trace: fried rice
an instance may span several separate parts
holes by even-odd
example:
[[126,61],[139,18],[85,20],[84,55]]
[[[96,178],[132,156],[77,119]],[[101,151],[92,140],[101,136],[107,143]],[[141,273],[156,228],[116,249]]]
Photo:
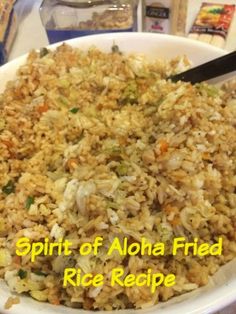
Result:
[[[147,307],[207,284],[210,277],[224,264],[236,257],[236,174],[236,112],[235,83],[222,90],[204,83],[194,85],[182,82],[172,83],[167,77],[189,66],[187,59],[182,57],[171,60],[155,60],[151,62],[140,55],[124,55],[116,48],[110,53],[104,53],[95,48],[84,51],[63,44],[54,51],[31,52],[27,61],[18,71],[16,80],[8,83],[0,98],[0,277],[6,281],[11,291],[19,293],[27,293],[37,300],[79,308],[95,310],[105,310]],[[152,243],[163,241],[168,248],[175,237],[185,236],[191,242],[196,236],[201,243],[215,243],[219,237],[223,237],[223,254],[219,256],[184,256],[181,251],[175,256],[134,256],[106,255],[106,249],[115,237],[128,239],[129,243],[139,242],[143,236]],[[172,273],[176,275],[176,284],[172,287],[159,286],[154,294],[146,287],[110,287],[109,276],[112,268],[122,266],[126,273],[139,274],[151,268],[153,272]],[[53,242],[61,238],[73,241],[72,255],[68,258],[62,255],[39,256],[33,264],[28,255],[21,257],[16,255],[15,244],[22,237],[28,237],[33,242],[41,241],[47,237]],[[66,267],[80,268],[84,273],[102,273],[106,282],[100,287],[62,287],[63,272]],[[105,243],[97,255],[80,256],[77,250],[83,242],[92,242],[97,236],[103,237]]]

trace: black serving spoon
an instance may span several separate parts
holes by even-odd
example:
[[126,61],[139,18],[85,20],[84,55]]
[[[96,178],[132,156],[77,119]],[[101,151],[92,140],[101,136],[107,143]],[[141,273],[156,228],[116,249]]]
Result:
[[196,67],[181,73],[168,77],[174,82],[181,81],[190,82],[193,84],[208,80],[234,71],[236,70],[236,51],[233,51],[233,52],[225,55],[216,59],[214,59],[208,62]]

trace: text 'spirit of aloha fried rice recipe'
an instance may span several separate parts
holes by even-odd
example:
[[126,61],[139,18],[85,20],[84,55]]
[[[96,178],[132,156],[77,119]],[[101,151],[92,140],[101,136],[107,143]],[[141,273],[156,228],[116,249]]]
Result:
[[[122,241],[116,236],[107,250],[107,255],[119,254],[121,256],[136,256],[134,255],[163,256],[166,254],[175,256],[180,250],[185,255],[201,256],[212,255],[216,256],[222,254],[223,240],[221,236],[215,244],[204,243],[199,243],[199,238],[194,238],[193,242],[187,242],[185,237],[175,237],[170,248],[166,248],[165,243],[161,242],[152,243],[143,237],[140,243],[136,242],[129,244],[126,236]],[[150,287],[151,293],[155,292],[158,286],[163,285],[166,287],[171,287],[176,284],[174,274],[153,273],[150,267],[145,273],[135,274],[127,274],[123,268],[119,267],[111,269],[110,282],[111,286],[119,285],[122,287],[131,287],[135,285],[139,287],[145,286]],[[16,255],[23,256],[30,254],[31,262],[35,262],[37,255],[51,256],[54,254],[68,256],[73,253],[70,249],[74,244],[67,239],[63,241],[62,237],[58,242],[51,242],[46,237],[43,242],[30,243],[30,239],[26,237],[21,237],[16,244]],[[104,278],[103,274],[82,273],[80,268],[64,268],[63,288],[69,285],[86,287],[91,286],[98,287],[104,285]],[[103,247],[103,237],[97,236],[93,242],[84,242],[79,248],[79,253],[81,256],[92,255],[97,256],[99,252],[99,247]]]

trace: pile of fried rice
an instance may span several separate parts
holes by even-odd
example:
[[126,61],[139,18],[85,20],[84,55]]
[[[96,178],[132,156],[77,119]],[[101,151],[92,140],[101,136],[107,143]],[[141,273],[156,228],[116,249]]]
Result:
[[[224,264],[236,257],[236,129],[236,114],[235,83],[221,89],[204,83],[194,85],[182,82],[172,83],[167,77],[189,66],[187,59],[182,57],[171,60],[155,60],[149,61],[140,55],[123,55],[115,45],[110,53],[104,53],[95,48],[84,51],[63,44],[54,51],[43,50],[31,53],[26,63],[18,69],[17,80],[9,82],[0,99],[0,276],[8,285],[11,291],[28,294],[37,300],[79,308],[95,310],[105,310],[148,307],[207,284],[210,277]],[[175,256],[121,256],[117,253],[107,257],[106,251],[115,237],[128,238],[129,243],[139,242],[143,236],[152,243],[164,242],[167,247],[171,245],[174,238],[181,236],[190,241],[197,237],[200,243],[215,243],[219,237],[223,237],[223,254],[219,256],[185,256],[180,252]],[[109,279],[111,270],[116,267],[124,268],[126,274],[140,274],[151,268],[153,272],[172,273],[176,275],[176,285],[168,288],[160,285],[154,294],[145,286],[122,287],[118,285],[111,287]],[[29,255],[21,257],[16,255],[16,240],[27,236],[33,242],[43,241],[46,237],[55,242],[62,238],[73,242],[72,254],[68,257],[63,255],[39,256],[33,264]],[[100,287],[63,287],[63,272],[66,267],[80,268],[83,273],[103,274],[106,282]],[[98,236],[103,237],[104,241],[98,255],[80,256],[78,248],[85,242],[91,242]]]

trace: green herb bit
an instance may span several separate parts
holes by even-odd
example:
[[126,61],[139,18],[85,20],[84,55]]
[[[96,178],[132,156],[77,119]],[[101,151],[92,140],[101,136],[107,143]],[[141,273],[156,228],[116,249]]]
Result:
[[114,146],[111,148],[111,152],[114,153],[121,153],[121,148],[118,146]]
[[107,207],[110,208],[117,209],[117,211],[120,207],[117,203],[108,201],[107,203]]
[[60,88],[61,87],[64,88],[68,88],[70,86],[70,82],[66,79],[60,79],[58,84]]
[[59,102],[65,106],[68,106],[69,104],[69,102],[66,97],[62,96],[61,95],[58,99]]
[[39,270],[35,270],[37,271],[34,271],[34,275],[35,274],[39,276],[47,276],[47,274]]
[[154,105],[156,106],[160,106],[164,100],[164,97],[160,98]]
[[157,108],[153,106],[148,106],[144,111],[144,115],[147,116],[149,116],[153,114],[157,111]]
[[218,94],[218,89],[214,86],[209,86],[207,90],[207,92],[208,96],[212,97],[216,97]]
[[119,156],[122,152],[121,148],[118,146],[114,146],[112,147],[106,148],[103,152],[112,156]]
[[120,49],[119,51],[119,46],[115,44],[113,44],[112,49],[111,47],[112,53],[117,53],[121,54]]
[[15,186],[13,181],[11,180],[9,180],[7,184],[5,186],[4,185],[2,189],[3,193],[7,194],[8,195],[15,192]]
[[210,97],[214,97],[218,96],[219,92],[219,91],[217,87],[208,85],[204,83],[198,83],[197,85],[196,83],[196,87],[201,93],[203,92],[208,93],[206,94]]
[[131,105],[137,103],[138,99],[138,89],[137,85],[135,81],[131,81],[127,83],[127,85],[124,90],[120,100],[119,99],[119,103],[122,105],[126,105],[124,104],[130,103]]
[[42,58],[48,54],[49,52],[50,51],[46,48],[44,47],[40,49],[40,58]]
[[28,196],[26,200],[25,206],[28,210],[33,203],[34,205],[34,197],[32,196]]
[[128,169],[127,165],[123,163],[119,164],[116,168],[116,171],[119,176],[122,176],[127,175]]
[[74,114],[76,114],[79,110],[80,109],[75,107],[69,110],[69,111]]
[[27,276],[27,271],[22,270],[24,269],[19,269],[18,273],[17,274],[20,278],[21,279],[25,279]]
[[84,131],[83,129],[80,135],[77,140],[77,142],[80,142],[84,137]]

